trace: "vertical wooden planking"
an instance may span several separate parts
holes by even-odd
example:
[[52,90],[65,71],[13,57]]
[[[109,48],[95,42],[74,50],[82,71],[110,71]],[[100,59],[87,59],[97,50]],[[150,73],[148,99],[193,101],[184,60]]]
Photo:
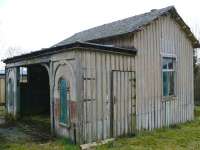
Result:
[[[86,141],[87,137],[87,107],[86,109],[87,105],[84,100],[86,96],[86,82],[84,79],[83,84],[83,93],[84,91],[83,96],[83,109],[84,113],[83,111],[84,115],[84,120],[83,129],[84,135],[83,133],[84,137],[84,142],[88,142]],[[83,55],[82,56],[83,60],[82,58],[82,63],[84,67],[83,68],[83,77],[87,76],[86,75],[85,60],[85,52],[83,49]]]
[[106,127],[107,137],[108,138],[112,137],[110,135],[110,112],[111,96],[111,92],[110,88],[111,90],[110,83],[111,78],[110,74],[111,70],[110,72],[111,68],[111,54],[107,54],[109,55],[106,55],[106,65],[107,63],[106,68],[106,103],[107,107],[106,105],[107,109],[107,123]]
[[[153,57],[152,55],[153,66],[155,66],[151,68],[153,68],[153,86],[154,84],[153,93],[153,109],[154,121],[153,119],[154,123],[154,127],[152,128],[156,128],[158,127],[157,110],[158,108],[157,103],[158,99],[157,88],[159,86],[157,86],[159,82],[159,77],[158,79],[157,75],[159,71],[158,68],[159,70],[159,63],[157,63],[157,61],[159,58],[159,57],[160,56],[155,54],[159,53],[158,50],[156,43],[156,36],[155,27],[157,27],[156,25],[157,21],[157,19],[154,23],[154,25],[153,25],[151,30],[153,35],[151,36],[153,36],[152,41],[153,39],[152,46],[152,51],[153,55],[152,53]],[[156,56],[157,56],[158,56],[157,58]]]
[[[142,117],[141,115],[142,107],[141,97],[142,93],[141,95],[142,90],[141,88],[142,84],[140,82],[141,80],[140,79],[142,75],[141,73],[140,75],[141,69],[141,65],[140,67],[141,61],[141,57],[140,59],[141,55],[140,57],[141,53],[139,51],[137,54],[137,57],[135,57],[135,66],[137,81],[136,80],[136,85],[137,89],[136,87],[137,99],[137,104],[136,108],[137,128],[139,130],[141,130],[142,126]],[[136,33],[138,34],[135,34],[133,41],[134,45],[137,49],[140,49],[140,45],[138,41],[140,40],[140,33]]]
[[[180,96],[181,100],[180,98],[181,102],[181,114],[182,118],[181,116],[181,122],[184,122],[185,117],[184,114],[184,95],[183,97],[184,93],[184,86],[183,82],[184,78],[184,71],[183,73],[184,67],[183,52],[180,52],[180,70],[181,74],[180,75],[181,81],[181,85],[180,90],[181,88],[181,95]],[[182,48],[183,43],[182,39],[182,35],[180,32],[180,49],[179,50],[183,51],[183,46]]]
[[[186,50],[187,52],[186,46],[186,42],[188,41],[184,40],[187,38],[184,33],[183,36],[184,37],[186,38],[183,38],[183,42],[184,54],[184,85],[188,84],[187,83],[187,67],[186,67],[188,62],[187,59],[187,54]],[[186,88],[189,86],[186,86],[185,88],[184,86],[184,91],[185,105],[184,104],[185,112],[185,121],[187,121],[188,120],[187,115],[188,111],[187,106],[187,99],[188,91],[187,93],[188,89]]]
[[[138,57],[140,52],[140,57],[137,59],[140,59],[140,63],[138,67],[139,68],[140,66],[141,70],[140,71],[144,73],[141,74],[140,72],[138,75],[139,84],[141,84],[141,93],[139,101],[141,101],[141,117],[142,125],[141,123],[142,129],[146,128],[146,107],[145,100],[146,96],[145,95],[146,91],[145,84],[145,68],[144,70],[145,62],[145,56],[143,54],[144,49],[143,44],[143,31],[141,31],[140,33],[139,31],[140,38],[139,43],[140,51],[138,53]],[[136,71],[137,73],[137,70]]]
[[178,63],[177,67],[178,65],[177,69],[179,73],[177,76],[177,78],[179,81],[178,87],[179,86],[178,88],[179,92],[178,99],[179,97],[179,109],[180,111],[179,118],[180,124],[182,121],[182,98],[181,94],[182,96],[181,92],[182,93],[181,89],[182,85],[182,78],[181,73],[182,75],[181,68],[181,62],[180,64],[181,60],[181,51],[180,53],[181,45],[180,47],[181,43],[181,37],[179,32],[178,35],[178,48],[179,52],[178,50],[178,54],[177,58],[178,56],[177,65]]
[[[113,137],[117,136],[116,135],[117,130],[115,125],[116,123],[115,124],[116,120],[116,114],[113,112],[112,111],[113,118],[110,118],[110,121],[112,121],[113,129],[111,127],[112,132],[111,130],[111,134],[113,131]],[[113,103],[113,104],[112,108],[115,109],[116,105],[114,103],[114,99],[113,95],[116,95],[116,90],[115,89],[117,88],[112,88],[116,86],[115,84],[117,83],[115,83],[113,84],[113,82],[110,82],[110,83],[114,85],[111,85],[110,84],[110,88],[112,86],[111,91],[112,89],[112,95],[110,96],[113,96],[109,98],[112,99]],[[111,66],[109,74],[111,75],[112,71],[113,69],[114,71],[115,65],[115,59],[114,55],[111,55],[110,57],[111,61],[111,65],[110,68]],[[111,76],[112,80],[111,78],[112,81],[115,79],[113,78],[115,77]]]
[[104,132],[103,137],[104,140],[107,136],[106,128],[107,126],[107,122],[108,110],[106,109],[107,107],[107,83],[106,81],[107,77],[106,79],[107,74],[106,72],[108,64],[106,64],[106,55],[108,54],[102,54],[102,72],[101,70],[102,74],[102,81],[103,85],[102,86],[103,102],[103,110],[104,114],[103,119],[104,123],[103,121],[103,134]]
[[[119,93],[120,93],[119,101],[118,105],[119,103],[119,108],[120,112],[119,110],[120,114],[120,135],[123,134],[123,124],[124,126],[123,121],[124,121],[123,118],[123,92],[120,91],[123,91],[123,74],[121,73],[119,73],[120,87],[119,85],[120,89]],[[123,62],[121,56],[119,56],[120,66],[119,65],[120,69],[118,70],[123,70]]]
[[[190,73],[192,69],[189,67],[191,59],[191,55],[189,51],[191,50],[190,43],[180,29],[177,29],[178,25],[174,22],[172,22],[171,18],[165,16],[160,18],[148,26],[144,28],[133,36],[128,36],[127,39],[120,38],[117,40],[110,41],[110,43],[116,43],[121,46],[130,45],[134,45],[138,50],[136,58],[124,56],[120,54],[112,54],[109,56],[108,54],[96,52],[97,57],[99,57],[99,61],[95,60],[97,68],[96,79],[94,82],[96,87],[96,94],[94,91],[96,98],[95,104],[93,101],[86,103],[84,108],[89,113],[92,113],[84,117],[90,117],[94,119],[93,115],[97,117],[94,125],[93,121],[89,123],[90,125],[85,126],[85,136],[92,139],[94,135],[99,133],[99,139],[102,139],[110,137],[109,132],[110,125],[109,123],[111,119],[109,115],[110,109],[109,103],[111,98],[110,89],[110,76],[111,68],[114,70],[130,70],[131,66],[133,66],[132,61],[136,60],[136,84],[137,100],[136,104],[137,128],[140,129],[144,128],[152,130],[151,129],[180,122],[183,122],[192,118],[192,107],[191,97],[193,96],[192,91],[190,92],[192,85],[185,87],[184,85],[190,84],[188,80],[193,79]],[[121,73],[116,73],[114,78],[118,82],[114,91],[117,98],[114,107],[114,136],[128,133],[131,129],[128,125],[132,117],[133,106],[129,106],[131,101],[129,98],[131,91],[125,90],[129,85],[128,79],[131,74]],[[162,102],[162,76],[160,52],[171,54],[175,54],[177,57],[177,74],[176,72],[177,80],[177,96],[175,100],[166,102]],[[93,85],[92,81],[87,81],[85,86],[89,89],[92,91],[85,94],[88,97],[93,97]],[[90,67],[89,76],[93,76],[92,66]],[[87,63],[91,65],[92,60],[90,57],[90,62]],[[95,115],[94,110],[98,112]],[[95,129],[97,133],[93,133]],[[176,31],[180,30],[180,32]]]
[[[79,139],[80,143],[84,143],[85,139],[84,138],[84,100],[83,102],[84,94],[84,85],[83,78],[84,72],[83,67],[84,69],[83,60],[83,52],[78,52],[78,58],[79,60],[78,64],[80,69],[78,73],[79,77],[79,81],[81,82],[78,83],[79,93],[80,91],[79,95],[80,95],[77,109],[78,113],[77,113],[79,121],[78,119],[78,126],[79,130],[78,130],[80,137],[78,137],[78,141]],[[80,65],[81,64],[83,65]]]
[[159,56],[160,51],[158,50],[160,50],[159,45],[159,41],[156,40],[159,34],[159,30],[158,19],[157,21],[156,19],[155,24],[153,27],[154,39],[153,38],[154,44],[154,53],[155,65],[158,67],[155,67],[155,73],[154,71],[155,75],[154,77],[155,87],[155,101],[154,105],[155,113],[155,128],[159,128],[160,126],[160,101],[159,90],[158,92],[159,88],[158,88],[160,84],[161,86],[159,78],[160,72],[160,54]]
[[95,87],[95,94],[94,92],[95,100],[95,107],[94,105],[95,109],[95,114],[93,115],[95,115],[94,117],[95,121],[94,119],[95,125],[94,124],[95,128],[94,130],[95,134],[95,140],[98,140],[98,86],[97,88],[98,83],[98,79],[97,66],[97,55],[95,51],[94,53],[94,65],[95,79],[95,83],[94,81]]
[[163,19],[159,18],[157,24],[158,22],[158,28],[159,32],[157,32],[157,39],[160,39],[157,44],[158,44],[159,49],[159,53],[158,54],[156,54],[160,56],[158,62],[159,60],[159,67],[160,79],[160,83],[159,85],[160,87],[158,91],[159,95],[159,99],[160,98],[158,102],[159,103],[158,107],[159,105],[159,111],[158,109],[159,113],[158,112],[159,116],[159,127],[162,127],[163,125],[163,108],[164,110],[162,99],[162,69],[161,71],[162,67],[161,59],[162,43],[162,36],[163,38],[162,33],[162,23],[161,25],[162,20]]
[[143,35],[145,39],[144,42],[144,49],[143,53],[146,53],[145,58],[145,76],[146,92],[145,90],[146,95],[145,102],[147,111],[145,115],[147,115],[147,128],[145,129],[151,130],[151,90],[150,86],[151,80],[148,79],[151,77],[151,72],[150,63],[149,65],[151,57],[150,54],[151,54],[150,51],[150,47],[149,42],[150,44],[149,33],[149,25],[148,27],[147,25],[146,30],[144,30],[144,35]]
[[[185,73],[184,80],[184,85],[187,85],[187,68],[189,67],[186,67],[188,62],[187,59],[188,55],[187,57],[187,48],[186,47],[187,41],[185,40],[186,36],[183,40],[183,45],[184,51],[183,49],[184,59],[184,75]],[[188,86],[187,86],[185,87],[184,88],[184,94],[185,102],[184,106],[185,112],[185,121],[189,120],[188,119],[187,114],[188,116],[188,105],[187,100],[188,90]],[[183,38],[185,35],[184,33]]]
[[[126,73],[125,79],[126,83],[125,87],[126,87],[125,93],[126,103],[125,102],[126,106],[126,112],[125,110],[126,116],[126,134],[130,133],[129,132],[129,114],[130,110],[129,105],[130,98],[129,95],[129,85],[128,87],[129,81],[129,73]],[[127,70],[128,72],[130,64],[129,63],[130,57],[126,57],[128,58],[124,60],[125,62],[125,70]]]
[[102,111],[101,106],[102,108],[101,101],[102,100],[101,93],[101,72],[100,68],[101,60],[99,53],[96,52],[96,72],[97,76],[96,74],[97,81],[96,84],[97,90],[96,94],[97,92],[96,98],[97,96],[97,107],[96,105],[97,109],[97,131],[98,139],[99,141],[102,137],[101,135],[102,127],[102,117],[101,115]]
[[179,81],[180,85],[179,83],[180,94],[179,92],[180,96],[179,94],[180,100],[179,98],[180,104],[180,121],[182,124],[183,120],[183,101],[182,92],[183,94],[182,89],[183,85],[182,84],[182,79],[183,81],[182,76],[182,62],[181,64],[182,60],[182,54],[180,50],[182,49],[181,44],[182,44],[181,41],[181,33],[177,33],[179,34],[179,69],[178,67],[179,71],[179,76],[177,78],[181,79]]
[[[161,92],[161,98],[160,102],[161,100],[160,105],[160,118],[161,120],[160,119],[161,126],[164,126],[165,124],[165,104],[162,97],[162,90]],[[159,45],[160,43],[160,53],[161,51],[160,56],[163,51],[163,39],[164,41],[163,37],[164,39],[163,34],[163,18],[158,19],[161,21],[158,22],[159,24],[160,29],[159,27],[160,31],[160,37],[161,37],[160,41]],[[161,55],[160,62],[162,65],[162,57]],[[162,78],[162,70],[160,71],[161,73],[161,80]],[[162,89],[162,83],[160,84],[161,86]],[[160,68],[161,69],[162,69],[161,65]]]
[[130,133],[135,134],[136,128],[136,94],[137,96],[136,91],[136,77],[135,72],[131,72],[132,76],[131,74],[132,77],[130,78],[132,78],[131,93],[133,93],[131,99],[131,117],[132,115],[131,119],[132,117],[131,121],[131,124],[132,132]]
[[[128,131],[127,131],[130,135],[131,131],[131,124],[130,126],[131,122],[131,115],[132,111],[130,110],[132,110],[131,95],[130,96],[131,93],[130,88],[131,90],[130,86],[130,82],[131,84],[130,79],[130,72],[128,72],[127,77],[128,82],[127,87],[127,111],[128,109],[127,114],[127,126],[128,130],[127,128]],[[131,64],[131,57],[128,57],[127,62],[127,70],[131,70],[131,66],[130,68]]]
[[144,76],[145,72],[144,67],[145,66],[144,62],[145,56],[144,57],[142,50],[143,52],[144,47],[143,49],[143,44],[142,40],[143,36],[142,32],[138,33],[140,34],[140,46],[141,50],[140,48],[141,53],[140,51],[141,54],[140,58],[137,59],[141,59],[140,62],[140,66],[137,67],[141,67],[141,72],[143,72],[143,74],[141,74],[139,73],[137,77],[139,78],[140,75],[141,78],[139,79],[140,81],[139,85],[140,83],[141,85],[141,100],[140,98],[141,104],[141,108],[142,106],[141,112],[142,128],[142,129],[146,128],[146,118],[145,113],[146,115],[145,95],[146,90],[145,85],[145,74]]
[[[119,103],[120,103],[120,99],[119,98],[121,97],[120,92],[121,88],[120,90],[121,86],[120,77],[120,74],[117,74],[116,77],[117,82],[118,80],[117,85],[116,91],[117,89],[117,91],[115,99],[116,107],[115,111],[116,115],[116,130],[117,128],[116,136],[120,135],[121,131],[120,128],[121,130],[121,121],[120,123],[121,119],[121,111]],[[114,69],[119,70],[120,68],[119,69],[120,64],[120,60],[117,54],[116,59],[116,68]]]
[[[126,95],[127,91],[127,76],[126,78],[127,73],[126,72],[122,73],[124,74],[123,83],[124,81],[123,85],[124,87],[123,91],[124,90],[123,98],[124,102],[124,106],[123,110],[124,116],[123,115],[124,119],[124,133],[126,136],[127,132],[127,110],[128,112],[127,105],[127,93]],[[122,57],[123,61],[123,71],[125,71],[127,66],[126,60],[124,56]]]
[[86,78],[87,78],[86,83],[87,81],[87,95],[88,103],[87,101],[88,105],[88,113],[87,111],[88,119],[88,134],[89,132],[88,141],[91,142],[92,142],[92,133],[93,135],[92,130],[93,126],[92,125],[92,113],[93,115],[92,108],[92,101],[93,103],[92,94],[91,84],[92,82],[92,77],[91,70],[92,72],[91,63],[91,52],[87,52],[86,59],[86,66],[87,70],[86,68],[87,73]]
[[[176,89],[177,93],[177,97],[178,111],[178,119],[177,120],[179,124],[181,121],[180,117],[181,115],[181,109],[180,104],[181,106],[180,97],[180,79],[178,77],[180,73],[179,65],[180,67],[179,63],[180,65],[179,61],[180,62],[179,52],[180,53],[179,51],[176,51],[177,56],[176,63],[176,75],[177,87],[177,91]],[[178,50],[179,48],[179,33],[177,33],[176,36],[176,45],[175,49]]]
[[95,85],[96,79],[95,64],[95,52],[91,52],[90,64],[91,70],[91,84],[90,82],[91,86],[91,111],[92,112],[91,116],[92,114],[91,119],[92,117],[91,124],[91,128],[92,132],[91,130],[92,137],[91,135],[93,141],[93,139],[96,139],[96,125],[95,127],[96,123],[96,117],[95,119],[96,113],[96,108],[95,110],[96,102],[97,100],[95,94],[96,96],[96,85],[95,87],[96,83]]
[[154,88],[155,87],[154,82],[154,67],[152,66],[156,66],[154,64],[154,60],[153,53],[154,55],[153,41],[154,43],[153,38],[153,33],[152,29],[153,25],[150,25],[148,29],[149,29],[148,35],[149,43],[148,42],[149,48],[149,62],[150,76],[148,80],[150,80],[149,84],[150,92],[150,104],[151,118],[150,116],[151,122],[150,120],[151,125],[150,128],[151,130],[154,129],[154,122],[155,124],[154,115],[154,101],[155,97]]
[[[189,86],[187,86],[185,90],[186,90],[187,95],[185,95],[186,97],[186,110],[187,108],[186,116],[186,120],[189,120],[188,113],[189,115],[189,100],[188,102],[189,97],[188,99],[189,93]],[[186,40],[185,41],[185,47],[186,53],[185,51],[186,55],[185,53],[186,59],[186,65],[187,67],[189,62],[188,57],[188,51],[189,51],[187,47],[188,44]],[[188,71],[189,71],[188,67],[185,68],[186,74],[186,84],[188,85],[189,84],[188,81]]]
[[145,107],[144,115],[145,117],[145,129],[150,129],[150,120],[149,103],[150,105],[149,100],[150,93],[149,91],[150,89],[148,88],[149,84],[148,76],[149,72],[148,63],[149,52],[147,51],[148,47],[148,38],[146,34],[145,35],[146,31],[147,30],[143,30],[142,32],[143,40],[142,39],[143,45],[143,52],[142,50],[144,57],[144,83],[145,87],[144,94],[145,95],[144,99],[144,103],[143,103]]
[[100,84],[101,82],[100,87],[100,89],[101,93],[100,91],[101,96],[101,100],[100,98],[101,104],[101,110],[100,114],[101,118],[101,139],[104,139],[104,117],[105,116],[104,112],[105,114],[104,109],[104,97],[103,93],[104,95],[103,90],[104,80],[103,82],[104,78],[103,80],[103,74],[104,64],[103,66],[104,62],[103,64],[104,58],[104,57],[100,52],[100,62],[99,66],[100,70],[99,69],[100,79]]

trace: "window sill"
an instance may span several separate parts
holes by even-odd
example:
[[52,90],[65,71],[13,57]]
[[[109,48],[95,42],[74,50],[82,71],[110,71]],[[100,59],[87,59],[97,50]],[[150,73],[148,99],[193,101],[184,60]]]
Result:
[[171,96],[164,96],[162,97],[162,101],[172,101],[177,99],[177,96],[173,95]]

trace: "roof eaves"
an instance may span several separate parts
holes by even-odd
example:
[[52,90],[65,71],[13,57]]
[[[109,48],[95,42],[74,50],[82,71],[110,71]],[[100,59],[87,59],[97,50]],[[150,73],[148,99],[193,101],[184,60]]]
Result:
[[170,11],[171,14],[177,22],[182,28],[182,29],[186,34],[188,38],[189,38],[192,43],[193,48],[200,48],[200,44],[199,41],[195,36],[188,25],[187,25],[180,15],[178,13],[176,9],[175,8],[174,6]]
[[137,52],[136,48],[134,48],[134,47],[130,49],[128,48],[117,47],[109,45],[105,45],[92,43],[76,41],[76,42],[69,44],[60,46],[52,47],[36,51],[30,53],[24,54],[9,58],[3,60],[4,63],[8,63],[15,62],[27,59],[29,59],[46,55],[50,55],[52,54],[59,53],[61,51],[72,48],[93,48],[99,50],[114,52],[121,52],[125,53],[134,54],[134,56]]

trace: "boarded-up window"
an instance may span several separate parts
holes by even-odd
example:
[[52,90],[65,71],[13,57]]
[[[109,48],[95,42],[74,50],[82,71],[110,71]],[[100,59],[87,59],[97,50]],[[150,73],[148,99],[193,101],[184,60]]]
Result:
[[69,93],[69,85],[67,81],[63,79],[60,79],[60,85],[59,83],[60,87],[60,123],[61,123],[65,125],[69,125],[69,95],[68,97]]
[[175,58],[172,58],[164,57],[162,63],[162,67],[163,83],[163,96],[170,96],[175,95]]

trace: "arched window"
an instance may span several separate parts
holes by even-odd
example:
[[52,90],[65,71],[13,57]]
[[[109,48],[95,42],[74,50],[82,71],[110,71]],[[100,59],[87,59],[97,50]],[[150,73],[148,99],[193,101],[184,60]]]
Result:
[[69,125],[69,111],[70,113],[69,108],[69,84],[67,80],[61,78],[59,81],[59,85],[60,91],[59,89],[60,95],[60,123],[65,125]]

